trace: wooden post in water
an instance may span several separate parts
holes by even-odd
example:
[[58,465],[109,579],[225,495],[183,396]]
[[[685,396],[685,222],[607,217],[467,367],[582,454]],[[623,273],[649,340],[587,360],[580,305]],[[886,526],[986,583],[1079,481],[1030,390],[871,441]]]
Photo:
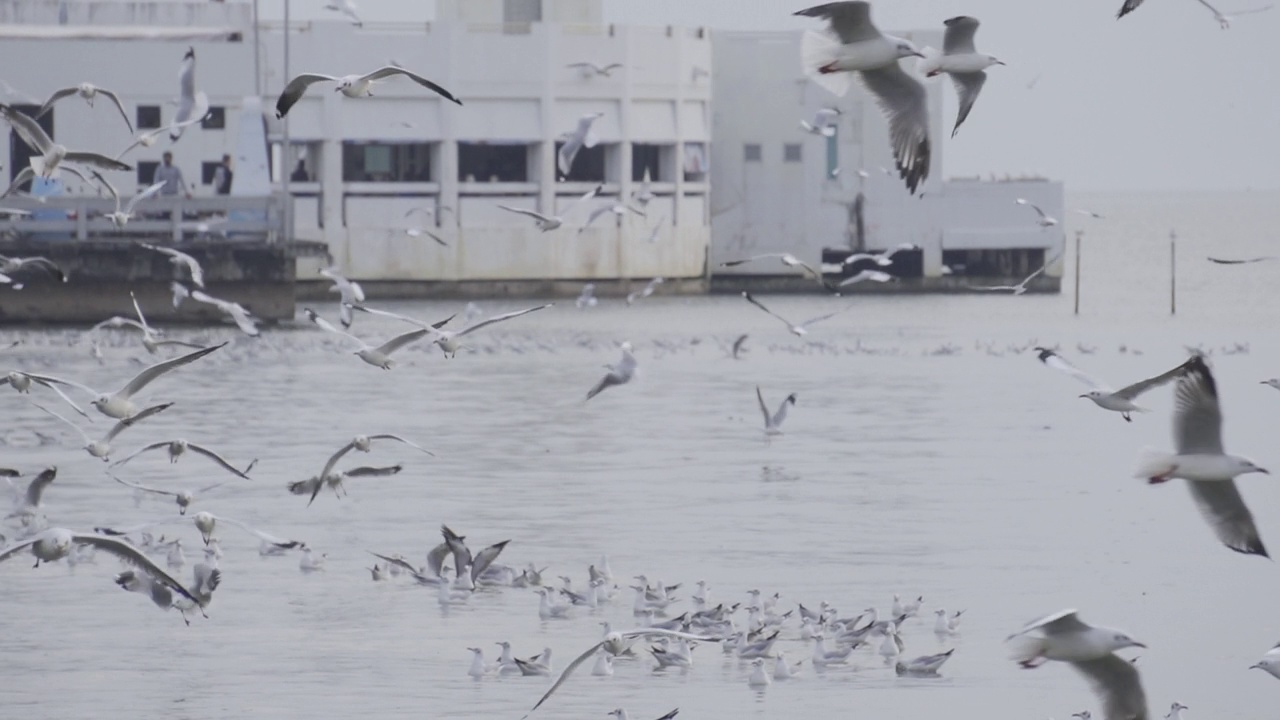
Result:
[[1176,315],[1176,231],[1170,230],[1170,264],[1171,282],[1170,289],[1171,293],[1170,300],[1171,315]]
[[1080,300],[1081,248],[1082,230],[1077,230],[1075,237],[1075,257],[1074,280],[1074,305],[1073,314],[1078,316]]

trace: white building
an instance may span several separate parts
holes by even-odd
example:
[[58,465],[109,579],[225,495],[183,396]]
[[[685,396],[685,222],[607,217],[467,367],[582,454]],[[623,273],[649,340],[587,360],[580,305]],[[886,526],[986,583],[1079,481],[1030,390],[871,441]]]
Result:
[[[814,284],[772,260],[720,269],[718,263],[757,254],[787,252],[814,266],[838,260],[853,250],[879,251],[910,242],[922,252],[897,254],[893,271],[906,281],[891,285],[860,284],[857,289],[947,289],[981,278],[1019,281],[1061,250],[1064,238],[1060,227],[1042,228],[1034,209],[1014,203],[1020,196],[1062,219],[1064,198],[1062,183],[1033,179],[984,182],[975,179],[945,180],[944,156],[954,118],[942,116],[942,94],[955,92],[945,76],[926,82],[930,115],[931,162],[929,176],[918,195],[911,195],[894,169],[887,122],[872,96],[856,82],[848,94],[839,98],[806,78],[800,65],[799,32],[722,32],[714,34],[712,162],[713,287],[732,288],[755,286],[812,290]],[[799,125],[825,106],[841,110],[836,135],[828,138],[804,132]],[[895,32],[921,46],[941,47],[941,31]],[[1057,290],[1062,265],[1056,262],[1035,288]],[[987,122],[980,99],[968,123]],[[944,276],[944,264],[954,272]]]

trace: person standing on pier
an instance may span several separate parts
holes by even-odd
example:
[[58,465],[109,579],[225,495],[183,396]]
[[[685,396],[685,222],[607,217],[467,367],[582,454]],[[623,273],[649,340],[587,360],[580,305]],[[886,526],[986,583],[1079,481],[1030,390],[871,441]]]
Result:
[[154,172],[153,183],[163,182],[164,186],[160,190],[161,196],[173,196],[178,195],[180,191],[189,199],[192,195],[183,177],[181,170],[172,164],[173,157],[171,152],[166,151],[162,157],[163,162]]
[[221,161],[214,172],[212,184],[217,195],[229,195],[233,177],[233,173],[231,167],[231,156],[228,154],[224,154]]

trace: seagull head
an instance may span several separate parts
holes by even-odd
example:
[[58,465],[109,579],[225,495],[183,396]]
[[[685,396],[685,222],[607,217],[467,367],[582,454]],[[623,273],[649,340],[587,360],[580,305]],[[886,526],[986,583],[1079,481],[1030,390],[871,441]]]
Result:
[[1007,64],[994,56],[987,56],[987,60],[993,65],[997,65],[1006,66]]
[[1255,473],[1270,474],[1268,470],[1257,465],[1250,460],[1242,457],[1231,457],[1232,465],[1232,470],[1235,475],[1239,475],[1251,473]]
[[1147,648],[1146,645],[1134,639],[1124,632],[1118,631],[1114,631],[1107,641],[1113,651],[1131,647]]
[[789,403],[794,406],[797,401],[797,394],[793,393],[788,395],[784,402]]
[[1175,701],[1171,706],[1171,713],[1176,712],[1183,710],[1190,709],[1184,705],[1179,702]]
[[896,42],[896,49],[898,58],[914,57],[923,58],[926,56],[919,51],[913,43],[905,39],[897,38],[893,38]]
[[1107,394],[1103,391],[1095,389],[1088,392],[1080,395],[1079,398],[1087,398],[1095,401]]

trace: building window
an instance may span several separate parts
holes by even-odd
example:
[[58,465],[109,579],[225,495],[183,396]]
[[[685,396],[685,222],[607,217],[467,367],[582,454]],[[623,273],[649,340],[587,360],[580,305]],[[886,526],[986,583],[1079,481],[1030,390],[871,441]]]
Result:
[[[573,159],[567,175],[563,176],[563,181],[574,182],[605,182],[605,166],[606,146],[601,143],[591,148],[582,146]],[[556,154],[557,160],[563,143],[556,142]],[[557,166],[557,176],[560,170]]]
[[221,165],[221,161],[204,161],[201,166],[201,183],[204,185],[212,185],[214,180],[214,176],[218,169]]
[[802,157],[800,144],[792,143],[784,144],[783,155],[784,162],[793,163],[801,162]]
[[632,180],[636,182],[643,181],[647,172],[651,181],[659,180],[663,177],[660,171],[662,147],[654,144],[632,144]]
[[466,182],[529,182],[529,144],[520,144],[459,143],[458,180]]
[[838,176],[839,168],[839,150],[838,139],[836,136],[826,137],[826,169],[828,178],[834,178]]
[[542,22],[542,0],[504,0],[503,7],[503,24]]
[[225,129],[225,108],[220,106],[211,106],[208,112],[201,122],[202,129]]
[[139,186],[143,187],[150,186],[154,182],[153,178],[159,165],[157,161],[138,161],[136,165],[137,181]]
[[709,157],[707,145],[703,143],[685,143],[684,148],[683,179],[687,182],[706,182],[709,167]]
[[343,181],[348,182],[431,182],[430,143],[418,143],[346,142],[343,146]]
[[161,110],[160,106],[150,105],[139,105],[136,109],[136,125],[138,129],[157,129],[161,127]]
[[757,143],[749,143],[744,145],[744,161],[749,162],[762,162],[762,145]]

